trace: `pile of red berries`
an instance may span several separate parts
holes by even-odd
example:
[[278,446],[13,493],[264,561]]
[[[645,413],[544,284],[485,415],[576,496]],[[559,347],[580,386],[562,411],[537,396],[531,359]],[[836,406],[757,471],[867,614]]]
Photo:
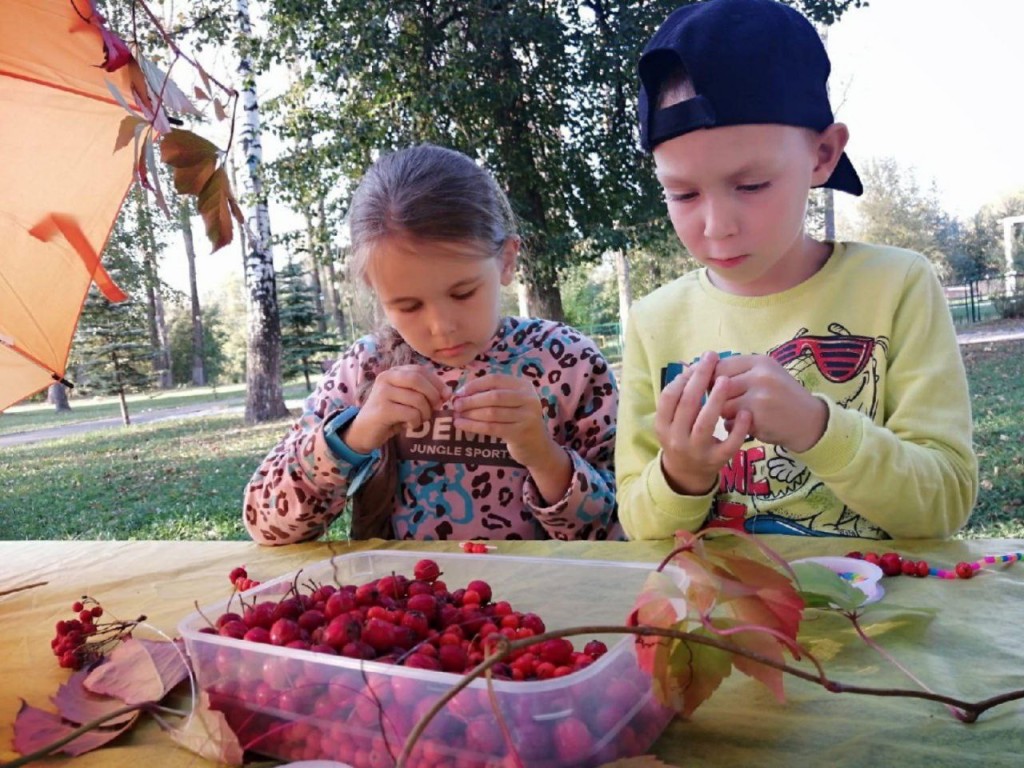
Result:
[[[651,681],[629,653],[609,653],[605,644],[594,638],[578,651],[567,638],[530,641],[546,631],[544,619],[496,597],[489,582],[474,577],[458,588],[446,583],[437,560],[422,559],[406,574],[392,572],[362,584],[322,583],[297,575],[288,591],[261,590],[253,595],[240,594],[203,631],[211,640],[189,644],[200,687],[209,694],[212,707],[222,713],[245,749],[287,760],[333,759],[355,766],[391,766],[414,727],[455,683],[444,674],[461,675],[477,666],[499,642],[526,639],[527,644],[490,669],[496,685],[471,684],[448,701],[419,737],[407,764],[415,768],[493,768],[516,765],[552,768],[588,768],[643,753],[673,715],[651,695]],[[342,657],[394,665],[390,671],[375,664],[341,664]],[[601,659],[600,675],[581,670]],[[288,649],[314,652],[322,657],[288,653]]]
[[[484,580],[472,580],[463,588],[449,590],[436,561],[425,559],[415,563],[412,579],[396,573],[359,585],[312,585],[308,595],[295,588],[281,600],[254,600],[239,611],[222,613],[204,632],[259,643],[424,669],[462,674],[481,662],[503,639],[513,641],[545,633],[545,623],[536,613],[516,611],[508,601],[494,601],[491,586]],[[542,680],[564,676],[591,664],[608,650],[605,644],[594,639],[578,652],[569,639],[555,638],[513,652],[508,662],[496,665],[491,671],[495,678],[514,680]],[[229,577],[239,591],[254,585],[243,568],[235,568]]]
[[118,643],[131,637],[132,630],[138,622],[146,620],[144,616],[132,622],[115,621],[97,624],[96,620],[104,616],[104,610],[97,600],[84,595],[81,599],[72,603],[71,609],[75,616],[71,619],[58,621],[55,626],[55,635],[51,642],[51,647],[61,667],[77,670],[101,658]]

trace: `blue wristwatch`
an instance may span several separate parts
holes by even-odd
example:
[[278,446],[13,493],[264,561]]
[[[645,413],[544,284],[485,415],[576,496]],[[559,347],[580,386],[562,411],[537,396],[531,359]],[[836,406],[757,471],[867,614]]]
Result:
[[346,444],[340,435],[356,417],[359,412],[359,408],[355,406],[349,406],[327,418],[323,428],[324,438],[329,448],[335,457],[351,466],[347,495],[352,496],[359,490],[367,478],[371,476],[376,463],[381,454],[379,450],[375,450],[367,454],[356,452]]

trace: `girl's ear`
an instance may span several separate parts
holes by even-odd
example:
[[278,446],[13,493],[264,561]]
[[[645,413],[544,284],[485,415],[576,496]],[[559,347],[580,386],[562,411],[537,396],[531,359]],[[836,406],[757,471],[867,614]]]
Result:
[[515,276],[515,272],[519,253],[521,245],[521,239],[516,236],[507,239],[503,247],[501,257],[501,284],[507,286],[511,284]]
[[834,123],[814,137],[815,158],[815,164],[812,174],[812,186],[818,186],[825,183],[832,174],[842,155],[849,140],[849,131],[846,125],[842,123]]

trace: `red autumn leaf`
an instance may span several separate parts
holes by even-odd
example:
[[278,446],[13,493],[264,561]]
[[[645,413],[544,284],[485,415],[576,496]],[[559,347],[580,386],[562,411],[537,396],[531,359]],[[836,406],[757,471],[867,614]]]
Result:
[[[68,735],[76,729],[79,724],[71,724],[63,720],[59,715],[30,706],[22,699],[22,705],[15,720],[13,745],[15,750],[24,755],[43,748]],[[90,730],[77,737],[63,746],[60,751],[73,757],[103,746],[118,736],[133,724],[138,715],[137,710],[125,721],[118,720],[119,725],[111,728],[101,727]]]
[[162,161],[172,167],[175,190],[180,194],[198,196],[216,170],[220,152],[214,144],[190,131],[174,129],[160,140],[160,153]]
[[139,126],[146,125],[145,121],[134,115],[126,115],[121,122],[119,128],[118,136],[115,143],[114,152],[118,151],[126,146],[136,138]]
[[[111,713],[124,706],[124,702],[114,698],[93,693],[84,687],[85,679],[91,670],[83,669],[72,674],[68,681],[60,686],[56,695],[51,698],[63,719],[72,723],[83,724]],[[135,718],[135,713],[127,713],[107,722],[107,726],[114,726]]]
[[85,687],[90,691],[115,697],[128,704],[162,701],[169,691],[188,676],[188,669],[177,644],[172,642],[131,639],[119,645],[109,656],[106,662],[94,669],[85,680]]
[[207,237],[213,246],[213,252],[231,242],[233,234],[232,217],[241,224],[243,220],[241,211],[231,192],[230,185],[226,172],[222,166],[216,170],[198,195],[197,208],[204,221]]
[[[714,547],[705,546],[703,537],[681,531],[676,542],[681,549],[670,560],[683,574],[677,596],[672,593],[674,581],[650,582],[639,599],[630,623],[652,625],[717,638],[746,651],[782,663],[786,649],[797,655],[796,637],[805,604],[791,579],[765,562],[765,549],[749,537],[736,537],[728,548],[719,540]],[[783,696],[782,672],[743,655],[684,640],[652,642],[647,638],[636,639],[639,664],[653,675],[660,699],[687,715],[715,691],[734,664],[739,670],[763,683],[781,700]],[[691,614],[679,615],[673,606],[688,606]]]
[[168,731],[175,742],[200,755],[219,764],[242,765],[243,759],[243,750],[236,735],[221,712],[211,709],[208,694],[204,691],[199,694],[192,714],[182,728]]

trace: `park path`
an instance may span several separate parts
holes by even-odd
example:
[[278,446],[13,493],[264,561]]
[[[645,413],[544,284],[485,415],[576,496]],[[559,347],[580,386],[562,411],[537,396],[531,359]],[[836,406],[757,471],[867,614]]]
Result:
[[[0,448],[33,443],[87,433],[92,431],[120,426],[121,418],[108,418],[4,435],[0,435]],[[244,412],[244,402],[240,399],[214,403],[205,403],[158,410],[147,411],[131,415],[132,423],[137,424],[208,415],[213,413]],[[962,346],[1020,339],[1024,339],[1024,320],[1008,320],[979,327],[969,328],[958,332],[958,341]],[[295,403],[288,403],[288,407],[293,407]]]

